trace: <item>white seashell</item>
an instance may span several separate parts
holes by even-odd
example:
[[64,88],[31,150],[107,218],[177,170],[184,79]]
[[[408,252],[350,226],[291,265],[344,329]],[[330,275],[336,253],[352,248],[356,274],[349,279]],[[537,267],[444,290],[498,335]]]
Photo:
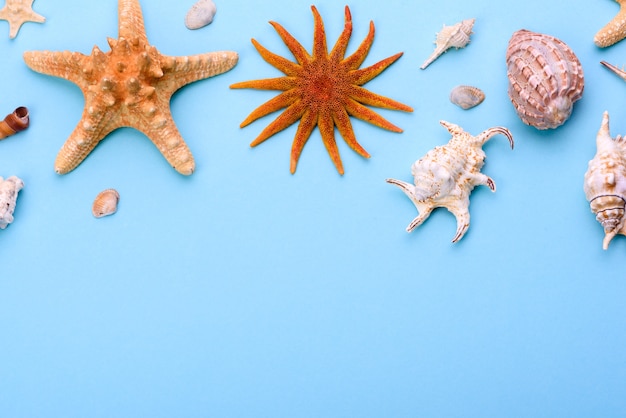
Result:
[[476,87],[463,85],[460,85],[454,88],[453,88],[450,94],[450,101],[453,103],[466,110],[476,106],[483,102],[485,98],[485,95],[483,91]]
[[588,169],[584,178],[584,191],[587,199],[590,203],[591,210],[596,216],[597,221],[603,226],[605,237],[603,241],[603,249],[607,250],[611,240],[618,234],[626,235],[625,215],[626,207],[626,139],[619,135],[615,138],[611,138],[609,130],[609,113],[605,111],[600,129],[596,137],[597,152],[593,159],[589,161]]
[[114,189],[106,189],[99,193],[96,197],[93,203],[92,208],[92,212],[94,217],[98,218],[114,214],[117,210],[117,206],[119,201],[120,196],[118,192]]
[[212,0],[200,0],[194,4],[188,12],[185,18],[185,24],[188,29],[199,29],[211,23],[216,13],[216,6]]
[[25,186],[22,180],[15,176],[11,176],[5,180],[0,176],[0,229],[5,229],[14,219],[13,214],[15,209],[18,192]]
[[538,129],[552,129],[561,125],[570,117],[574,103],[582,97],[584,86],[584,76],[582,67],[580,62],[572,50],[562,41],[554,37],[525,30],[519,30],[513,34],[509,42],[506,54],[507,74],[509,81],[508,93],[517,113],[523,122]]
[[458,49],[466,46],[470,41],[470,37],[475,20],[476,19],[468,19],[451,26],[443,26],[442,30],[437,35],[435,42],[436,47],[433,53],[425,61],[420,68],[424,69],[448,49],[454,47]]
[[411,170],[414,177],[414,185],[395,179],[386,179],[388,183],[396,185],[411,199],[418,211],[418,215],[406,228],[409,233],[424,222],[435,208],[444,207],[456,217],[457,223],[457,229],[456,234],[452,242],[456,242],[463,237],[469,226],[470,217],[469,210],[469,196],[476,185],[485,185],[495,192],[496,188],[493,180],[480,172],[486,156],[482,147],[490,138],[497,134],[504,134],[508,139],[512,149],[514,145],[513,138],[509,130],[503,127],[496,127],[488,129],[475,137],[470,135],[457,125],[442,121],[440,123],[453,135],[448,144],[436,147],[414,163]]

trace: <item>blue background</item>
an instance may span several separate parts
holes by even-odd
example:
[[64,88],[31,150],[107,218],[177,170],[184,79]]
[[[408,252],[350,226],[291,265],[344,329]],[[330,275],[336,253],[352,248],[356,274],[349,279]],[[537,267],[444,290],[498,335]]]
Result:
[[[403,50],[405,56],[365,87],[414,107],[414,112],[379,111],[405,131],[398,135],[353,119],[358,140],[373,156],[365,161],[338,140],[346,174],[338,176],[316,131],[304,150],[296,175],[289,174],[289,154],[296,125],[255,148],[248,146],[274,114],[240,130],[239,122],[276,93],[228,89],[233,82],[281,75],[261,59],[250,42],[252,36],[273,52],[291,57],[268,21],[278,21],[310,50],[313,25],[309,2],[218,0],[214,24],[194,32],[184,27],[184,16],[194,2],[141,1],[149,40],[164,54],[185,55],[222,50],[237,50],[241,60],[231,72],[184,87],[171,99],[174,119],[196,158],[197,170],[190,178],[176,174],[144,134],[125,128],[110,134],[75,171],[61,177],[52,170],[56,154],[79,120],[84,102],[81,91],[70,82],[31,72],[20,57],[25,50],[67,50],[88,53],[95,44],[107,52],[106,36],[117,38],[116,1],[37,0],[33,8],[48,19],[44,24],[26,23],[14,41],[8,38],[8,23],[0,21],[0,107],[6,114],[22,104],[31,110],[31,128],[0,143],[0,175],[23,178],[14,223],[0,233],[0,417],[347,417],[553,417],[626,416],[626,237],[617,237],[606,252],[602,250],[603,232],[584,197],[582,181],[604,110],[611,112],[611,134],[626,133],[626,83],[598,64],[603,59],[620,67],[626,63],[626,41],[604,50],[594,46],[593,35],[618,12],[617,4],[608,0],[592,2],[529,0],[514,3],[498,1],[352,0],[354,28],[349,54],[367,34],[369,20],[376,22],[376,39],[364,66]],[[492,126],[507,126],[516,138],[513,152],[502,135],[483,147],[488,157],[483,172],[496,180],[496,194],[481,186],[471,194],[471,227],[460,243],[450,244],[456,228],[454,217],[442,208],[410,235],[404,229],[417,213],[402,191],[384,182],[388,177],[411,181],[410,165],[429,150],[450,140],[438,121],[455,122],[474,135]],[[504,56],[510,35],[521,27],[559,37],[576,52],[585,70],[585,93],[565,126],[544,133],[522,124],[509,101]],[[470,46],[448,52],[425,70],[420,69],[441,26],[476,17]],[[460,83],[482,87],[487,97],[482,105],[466,112],[448,102],[449,90]],[[122,194],[118,212],[108,218],[94,219],[90,208],[96,193],[112,186]],[[317,1],[332,47],[343,27],[343,3]]]

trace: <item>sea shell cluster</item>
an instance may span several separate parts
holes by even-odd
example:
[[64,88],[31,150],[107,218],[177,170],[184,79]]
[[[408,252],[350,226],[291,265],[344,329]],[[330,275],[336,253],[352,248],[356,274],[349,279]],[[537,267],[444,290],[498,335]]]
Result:
[[23,180],[15,176],[11,176],[6,179],[0,178],[0,229],[5,229],[14,219],[13,215],[16,205],[18,193],[24,186]]
[[603,249],[607,250],[611,240],[618,234],[626,235],[626,139],[620,135],[614,138],[610,137],[609,124],[609,114],[605,111],[603,115],[602,123],[596,138],[597,152],[593,159],[589,161],[588,169],[584,177],[584,191],[587,199],[590,203],[591,210],[596,216],[597,221],[602,225],[605,235],[603,242]]
[[435,48],[431,55],[424,61],[420,68],[425,69],[442,54],[452,47],[459,49],[464,47],[469,44],[475,19],[467,19],[450,26],[444,25],[440,32],[436,33]]
[[436,147],[412,165],[411,171],[414,178],[414,184],[390,178],[385,181],[398,187],[411,199],[418,211],[418,216],[407,226],[407,232],[411,232],[428,218],[433,210],[438,207],[444,207],[456,217],[457,223],[457,230],[452,242],[457,242],[463,237],[469,227],[470,222],[469,205],[469,196],[476,185],[485,185],[495,192],[496,188],[495,181],[481,172],[486,156],[481,147],[492,137],[500,133],[507,137],[512,149],[514,145],[513,137],[509,130],[503,127],[496,127],[490,128],[475,136],[470,135],[459,126],[445,121],[439,121],[449,131],[452,137],[446,145]]
[[187,28],[193,30],[201,28],[210,24],[213,20],[217,10],[215,3],[211,0],[199,0],[192,6],[186,15],[185,20],[185,24]]
[[507,74],[509,82],[508,94],[519,116],[524,123],[533,126],[538,129],[552,129],[561,125],[570,117],[574,103],[582,97],[584,86],[584,76],[582,67],[580,62],[572,50],[562,41],[552,36],[533,32],[523,29],[514,33],[509,42],[506,54]]
[[4,118],[4,120],[0,122],[0,139],[3,139],[7,137],[15,134],[28,128],[30,122],[28,109],[25,107],[19,107]]
[[92,213],[94,217],[99,218],[110,215],[114,214],[117,210],[118,203],[120,198],[118,191],[114,189],[105,189],[98,194],[94,200],[92,207]]

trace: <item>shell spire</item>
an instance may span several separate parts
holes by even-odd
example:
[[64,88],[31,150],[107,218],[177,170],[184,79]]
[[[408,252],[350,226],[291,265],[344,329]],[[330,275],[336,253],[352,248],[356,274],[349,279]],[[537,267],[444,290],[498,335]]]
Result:
[[0,122],[0,139],[3,139],[7,137],[15,134],[28,128],[29,124],[29,113],[27,107],[18,107],[15,111],[5,117],[3,121]]
[[585,174],[583,188],[587,199],[590,203],[591,211],[596,215],[596,219],[603,227],[605,234],[603,241],[603,250],[608,249],[609,243],[617,234],[626,235],[626,147],[625,139],[620,135],[614,138],[610,137],[609,124],[609,114],[605,110],[601,125],[596,138],[597,152],[593,159],[589,161],[588,169]]
[[464,20],[451,26],[444,25],[441,31],[437,34],[435,42],[435,49],[431,55],[424,61],[420,68],[424,69],[450,48],[454,47],[458,49],[464,47],[469,44],[473,26],[475,22],[474,18]]

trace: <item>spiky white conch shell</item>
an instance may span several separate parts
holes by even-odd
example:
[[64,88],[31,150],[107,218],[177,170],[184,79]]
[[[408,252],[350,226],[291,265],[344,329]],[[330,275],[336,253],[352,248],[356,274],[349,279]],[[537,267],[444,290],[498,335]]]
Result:
[[450,26],[444,25],[440,32],[437,33],[435,44],[435,49],[431,55],[424,61],[420,68],[424,69],[429,65],[448,49],[453,47],[457,48],[462,48],[469,44],[473,26],[475,22],[474,18],[470,19],[467,19]]
[[589,161],[588,168],[584,178],[584,191],[587,199],[590,203],[591,211],[596,214],[596,218],[603,226],[605,233],[605,237],[603,241],[603,249],[607,249],[611,240],[618,234],[626,235],[625,217],[626,203],[626,140],[620,135],[614,138],[610,137],[609,124],[609,114],[605,111],[603,115],[603,120],[596,139],[597,152],[593,159]]
[[14,219],[13,214],[15,209],[18,192],[24,187],[23,181],[19,178],[15,176],[11,176],[6,179],[0,178],[0,229],[5,229]]
[[469,211],[469,195],[476,185],[484,185],[495,191],[495,182],[489,177],[480,172],[486,156],[481,146],[497,133],[507,136],[512,149],[514,145],[513,138],[509,130],[503,127],[496,127],[488,129],[476,136],[472,136],[457,125],[442,120],[441,124],[453,135],[448,144],[434,148],[412,165],[411,171],[414,178],[414,185],[394,178],[385,181],[400,188],[411,200],[418,211],[418,216],[407,226],[407,232],[410,232],[426,220],[434,209],[438,207],[446,207],[457,219],[457,232],[452,242],[456,242],[462,238],[469,227],[470,216]]

